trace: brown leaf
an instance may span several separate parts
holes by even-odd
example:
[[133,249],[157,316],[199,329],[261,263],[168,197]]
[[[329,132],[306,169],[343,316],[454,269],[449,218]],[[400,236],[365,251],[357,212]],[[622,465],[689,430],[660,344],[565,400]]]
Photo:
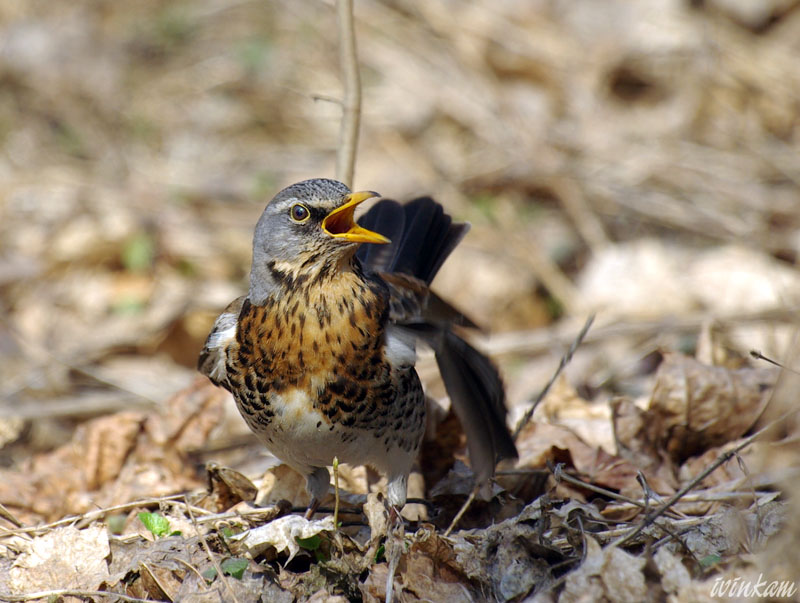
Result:
[[509,600],[529,593],[548,584],[551,579],[550,566],[562,562],[564,558],[560,551],[542,542],[539,536],[543,520],[540,500],[526,506],[519,515],[482,530],[462,531],[455,535],[452,549],[455,555],[454,567],[480,586],[482,592],[489,592],[499,600]]
[[531,421],[520,434],[517,443],[520,456],[519,467],[545,467],[548,459],[553,462],[563,462],[569,467],[573,467],[589,482],[608,488],[621,491],[640,490],[635,478],[638,469],[629,462],[606,452],[600,448],[589,446],[576,434],[566,427]]
[[306,507],[310,502],[310,496],[306,489],[305,479],[298,473],[286,465],[282,464],[271,468],[264,474],[257,499],[259,504],[275,503],[282,500],[288,500],[294,507]]
[[143,412],[120,412],[113,415],[98,418],[76,429],[74,441],[82,443],[80,455],[84,460],[85,485],[88,490],[96,490],[108,482],[117,478],[123,466],[134,448],[144,420]]
[[559,598],[560,603],[607,600],[614,601],[646,601],[647,592],[644,574],[645,558],[634,556],[616,547],[601,548],[594,538],[587,536],[585,559],[581,565],[568,575],[565,587]]
[[228,467],[224,467],[215,462],[210,461],[205,465],[208,479],[208,490],[205,496],[197,504],[205,508],[221,512],[227,510],[242,501],[253,502],[257,495],[258,491],[255,485],[245,476],[241,473]]
[[75,431],[71,441],[53,451],[31,457],[18,471],[0,470],[0,501],[23,521],[53,520],[68,514],[78,514],[99,506],[110,506],[139,498],[168,495],[200,485],[193,468],[186,460],[186,452],[201,445],[222,418],[224,395],[217,389],[198,382],[166,401],[167,416],[162,409],[155,409],[148,414],[126,411],[88,421]]
[[96,590],[108,576],[108,569],[106,559],[110,553],[107,531],[105,526],[94,526],[81,530],[71,526],[54,529],[29,541],[18,540],[14,546],[22,548],[22,552],[5,575],[0,575],[0,590],[17,594],[34,591],[68,588],[87,590]]
[[665,448],[672,458],[679,462],[710,448],[739,438],[750,429],[764,410],[777,376],[776,371],[750,368],[734,370],[704,365],[688,357],[673,353],[666,355],[658,371],[649,409],[652,421],[648,421],[652,441]]

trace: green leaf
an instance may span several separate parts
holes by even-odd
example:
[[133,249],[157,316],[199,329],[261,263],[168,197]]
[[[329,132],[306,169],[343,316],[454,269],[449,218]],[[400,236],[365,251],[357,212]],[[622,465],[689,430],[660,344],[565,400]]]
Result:
[[122,250],[121,257],[122,263],[126,270],[130,272],[144,272],[151,268],[155,259],[156,247],[155,241],[150,234],[143,232],[139,232],[129,239],[125,244]]
[[324,563],[330,561],[330,555],[321,549],[313,551],[315,559],[318,563]]
[[211,567],[202,572],[202,576],[207,582],[209,584],[214,581],[217,575],[217,570],[213,567]]
[[143,523],[146,528],[152,533],[154,537],[159,538],[169,534],[170,530],[169,521],[164,517],[158,513],[140,512],[138,515],[139,520]]
[[700,563],[703,568],[708,568],[713,566],[717,564],[721,561],[721,556],[714,554],[710,554],[700,559]]
[[310,537],[306,538],[295,537],[295,539],[298,545],[302,548],[310,551],[314,551],[318,549],[323,539],[317,534]]
[[222,561],[220,565],[223,573],[237,579],[241,579],[245,570],[249,565],[249,561],[244,558],[229,558]]
[[123,514],[114,514],[107,517],[107,522],[109,533],[118,535],[122,533],[124,529],[127,518],[127,516]]
[[384,556],[385,552],[385,545],[381,544],[378,548],[375,555],[374,562],[375,563],[379,563]]

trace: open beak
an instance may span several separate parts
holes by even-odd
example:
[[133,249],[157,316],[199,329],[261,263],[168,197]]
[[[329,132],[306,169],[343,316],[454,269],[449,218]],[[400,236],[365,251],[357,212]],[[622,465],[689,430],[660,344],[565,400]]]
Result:
[[385,244],[391,242],[388,238],[378,233],[363,228],[356,224],[353,218],[355,209],[359,204],[368,199],[380,196],[377,192],[366,191],[352,192],[345,197],[345,203],[328,214],[322,221],[322,228],[326,234],[333,237],[344,239],[350,242]]

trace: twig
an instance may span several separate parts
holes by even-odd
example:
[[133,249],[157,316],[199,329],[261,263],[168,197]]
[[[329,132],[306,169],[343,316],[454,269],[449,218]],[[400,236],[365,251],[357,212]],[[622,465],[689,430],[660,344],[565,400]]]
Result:
[[528,236],[517,235],[513,238],[521,252],[518,259],[528,264],[537,277],[552,296],[558,300],[568,314],[582,314],[584,306],[577,288],[558,266],[538,245],[534,244]]
[[183,501],[192,523],[199,536],[200,541],[220,580],[231,597],[232,602],[239,603],[238,599],[211,550],[208,544],[206,532],[201,531],[196,521],[190,505],[185,495]]
[[103,598],[101,597],[115,598],[122,601],[137,603],[152,603],[152,599],[144,599],[133,597],[116,592],[106,591],[99,591],[72,589],[55,589],[57,590],[42,591],[18,595],[9,593],[4,593],[0,592],[0,601],[17,602],[31,601],[41,599],[49,599],[51,600],[69,596],[74,597],[78,597],[83,599],[92,597]]
[[466,512],[471,505],[475,498],[476,494],[476,489],[473,489],[469,496],[458,512],[453,519],[444,534],[445,537],[449,536],[450,534]]
[[[706,490],[687,495],[682,498],[681,502],[686,503],[703,503],[726,502],[752,499],[754,492],[709,492]],[[610,504],[603,509],[602,513],[618,513],[634,507],[639,508],[644,508],[644,502],[634,499],[629,501],[618,495],[613,496],[623,501],[617,504]],[[780,495],[780,492],[756,491],[756,496],[766,497],[771,500]]]
[[758,350],[751,350],[749,355],[755,359],[766,361],[771,364],[787,371],[791,372],[795,374],[800,374],[798,371],[786,366],[764,355]]
[[[681,317],[672,317],[656,320],[628,321],[624,320],[595,328],[585,339],[586,344],[602,342],[612,338],[627,337],[637,337],[642,338],[659,336],[665,333],[679,333],[694,332],[712,317],[719,328],[724,328],[759,322],[769,322],[796,323],[799,307],[789,307],[752,312],[734,313],[722,316],[703,311]],[[565,345],[574,338],[571,332],[560,327],[555,328],[518,331],[477,338],[480,348],[491,355],[522,353],[535,354],[550,350],[557,345]]]
[[5,506],[0,503],[0,516],[8,521],[18,528],[21,528],[25,525],[17,519]]
[[0,536],[5,536],[19,534],[32,534],[49,530],[57,527],[89,521],[102,517],[110,512],[124,510],[129,510],[140,506],[146,507],[173,500],[181,500],[185,495],[183,494],[178,494],[161,497],[139,500],[93,511],[78,515],[71,516],[52,522],[48,524],[29,526],[4,531]]
[[576,350],[583,340],[592,324],[594,320],[595,316],[591,314],[568,350],[562,357],[559,365],[555,372],[549,381],[539,394],[531,406],[518,423],[512,436],[516,440],[522,430],[530,420],[536,408],[544,398],[565,367],[571,360]]
[[[200,584],[205,584],[206,579],[199,570],[199,569],[187,561],[176,556],[177,557],[172,558],[177,562],[183,565],[188,569],[194,573],[200,580]],[[207,590],[207,588],[203,590]]]
[[344,95],[342,104],[343,112],[340,130],[340,139],[337,155],[336,178],[352,188],[361,114],[361,89],[353,21],[353,0],[337,0],[337,22],[340,39],[340,66],[342,71],[344,88]]
[[554,477],[555,481],[564,481],[580,488],[588,490],[609,498],[622,501],[630,505],[645,509],[646,507],[646,502],[636,500],[604,488],[589,483],[568,474],[563,471],[564,463],[558,463],[554,467],[549,459],[547,465]]
[[[620,526],[603,531],[593,532],[590,534],[603,544],[618,536],[624,535],[630,531],[630,526]],[[682,520],[668,520],[672,530],[701,525],[708,523],[708,517],[692,517]],[[562,549],[565,547],[571,547],[572,545],[566,537],[559,537],[557,538],[549,538],[548,541],[551,546]],[[550,537],[551,533],[547,532],[545,536]],[[660,530],[664,525],[659,525]],[[672,538],[672,534],[668,537]]]
[[334,528],[338,530],[339,516],[340,497],[339,488],[339,462],[338,457],[335,456],[332,463],[334,482],[334,493],[335,497],[334,512]]
[[551,183],[558,199],[583,239],[594,254],[609,246],[611,242],[600,219],[596,215],[587,201],[586,196],[573,178],[557,177]]

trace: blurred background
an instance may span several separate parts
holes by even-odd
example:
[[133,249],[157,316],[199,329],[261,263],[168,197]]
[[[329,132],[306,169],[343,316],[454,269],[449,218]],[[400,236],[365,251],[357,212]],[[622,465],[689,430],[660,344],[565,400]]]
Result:
[[[649,377],[665,349],[693,353],[713,334],[717,360],[734,363],[753,348],[782,357],[800,296],[800,3],[795,0],[579,0],[355,1],[364,101],[355,186],[400,199],[430,193],[473,229],[433,285],[488,330],[477,341],[497,358],[507,378],[513,419],[539,391],[589,313],[598,312],[595,326],[568,372],[570,384],[599,407],[616,394],[647,395]],[[90,417],[123,409],[157,407],[174,392],[194,381],[196,355],[217,313],[247,288],[252,230],[266,202],[285,185],[310,177],[333,177],[341,109],[334,3],[317,0],[140,2],[5,0],[0,8],[0,466],[13,467],[32,453],[67,442],[75,426]]]

